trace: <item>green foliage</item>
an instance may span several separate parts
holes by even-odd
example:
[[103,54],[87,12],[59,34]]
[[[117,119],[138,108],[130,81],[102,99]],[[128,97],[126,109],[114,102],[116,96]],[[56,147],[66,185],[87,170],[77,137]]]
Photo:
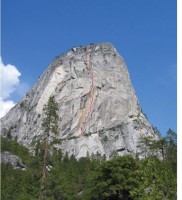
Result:
[[93,193],[97,194],[98,199],[118,199],[125,200],[130,198],[130,192],[133,188],[137,187],[138,183],[137,179],[134,177],[136,177],[138,173],[137,168],[137,162],[133,157],[129,156],[122,156],[124,157],[119,157],[108,161],[103,163],[100,168],[100,169],[94,181],[95,181],[95,189],[94,187],[95,192]]
[[15,141],[11,140],[9,140],[6,138],[1,138],[1,151],[8,151],[20,157],[25,165],[27,166],[27,170],[23,171],[19,169],[14,170],[10,164],[1,164],[1,190],[2,198],[3,200],[10,199],[14,200],[18,199],[19,200],[23,200],[38,199],[38,193],[40,174],[40,160],[38,157],[30,155],[27,149],[19,144]]
[[58,132],[58,115],[57,113],[58,109],[58,105],[56,101],[54,96],[50,96],[48,102],[45,106],[44,104],[43,112],[44,110],[44,116],[42,125],[43,135],[43,145],[39,144],[36,144],[39,146],[36,146],[36,153],[38,152],[41,158],[42,164],[42,174],[40,188],[40,199],[44,200],[45,198],[46,200],[48,190],[46,186],[46,181],[45,179],[47,175],[47,167],[49,166],[50,158],[50,151],[51,145],[49,144],[49,140],[50,134],[57,134]]
[[47,134],[49,134],[49,132],[51,132],[55,134],[59,133],[58,132],[58,116],[57,111],[59,110],[57,102],[55,101],[55,97],[53,96],[51,96],[48,101],[48,102],[44,107],[43,109],[44,113],[44,117],[43,121],[42,126],[43,131]]
[[4,151],[8,151],[13,153],[23,159],[25,163],[28,163],[29,161],[29,154],[28,149],[23,146],[22,146],[19,144],[14,140],[10,140],[6,138],[2,137],[1,138],[1,149],[2,153]]
[[108,138],[106,134],[102,139],[102,141],[107,142],[108,140]]
[[176,177],[167,164],[156,157],[152,156],[140,162],[140,168],[139,166],[140,176],[137,177],[139,185],[131,191],[131,195],[133,199],[140,200],[151,200],[156,199],[154,200],[159,200],[163,199],[168,200],[174,199],[174,198],[176,194]]
[[[176,195],[176,151],[177,147],[176,138],[176,133],[171,130],[169,130],[166,137],[158,141],[155,141],[145,138],[143,144],[148,144],[154,153],[150,156],[142,160],[129,156],[120,157],[115,151],[109,160],[106,160],[106,157],[99,154],[92,155],[78,160],[73,156],[69,157],[67,152],[63,157],[61,152],[55,149],[52,150],[48,160],[47,165],[49,168],[45,180],[45,199],[48,200],[159,200],[163,199],[168,200],[175,199]],[[2,178],[1,176],[2,185],[1,190],[2,192],[2,200],[39,200],[40,186],[42,174],[42,156],[44,153],[43,142],[39,141],[37,144],[37,149],[34,156],[30,155],[27,149],[16,142],[2,137],[2,151],[9,151],[20,157],[27,166],[27,170],[23,171],[18,169],[13,169],[11,165],[2,164],[1,168],[2,172]],[[162,148],[164,151],[164,159],[160,156],[156,156],[156,151],[162,156]]]
[[23,100],[20,104],[20,107],[23,108],[24,108],[24,105],[25,107]]
[[153,140],[154,141],[152,137],[150,136],[142,136],[141,138],[140,136],[140,140],[138,146],[139,148],[140,146],[140,152],[139,154],[143,156],[145,157],[143,158],[147,158],[147,156],[148,156],[152,153],[151,148],[153,144]]
[[165,138],[162,138],[158,140],[153,140],[151,144],[150,145],[150,150],[155,154],[160,153],[160,156],[161,154],[163,161],[166,157],[166,154],[167,142]]
[[11,130],[10,128],[7,133],[7,137],[8,139],[12,139]]

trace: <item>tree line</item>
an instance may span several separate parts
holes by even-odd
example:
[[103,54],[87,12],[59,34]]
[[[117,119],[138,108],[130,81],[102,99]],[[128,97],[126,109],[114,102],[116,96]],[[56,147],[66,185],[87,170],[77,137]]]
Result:
[[[40,199],[44,200],[159,200],[163,199],[168,200],[176,199],[177,177],[177,143],[176,139],[177,135],[173,130],[169,129],[166,136],[156,141],[149,137],[141,137],[139,144],[141,148],[140,154],[144,155],[143,159],[139,159],[140,155],[131,155],[120,157],[115,151],[109,160],[104,156],[98,154],[85,157],[78,160],[73,156],[68,157],[68,154],[62,155],[62,152],[53,147],[58,129],[57,123],[58,117],[57,113],[58,107],[54,97],[51,97],[44,109],[44,119],[42,125],[42,133],[40,141],[36,144],[35,155],[31,155],[27,149],[19,144],[15,141],[7,138],[1,138],[1,151],[9,151],[19,156],[27,167],[25,171],[18,169],[14,170],[10,164],[1,164],[1,195],[2,199],[17,200],[36,200]],[[51,138],[52,142],[48,143]]]

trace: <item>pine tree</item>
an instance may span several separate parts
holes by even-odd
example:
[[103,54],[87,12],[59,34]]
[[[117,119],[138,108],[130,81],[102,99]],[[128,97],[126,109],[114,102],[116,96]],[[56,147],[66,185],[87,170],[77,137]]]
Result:
[[137,157],[139,155],[145,158],[146,159],[150,154],[154,154],[153,153],[151,150],[152,145],[154,140],[153,139],[151,136],[141,136],[139,141],[138,144],[139,142],[138,147],[140,148],[140,152],[137,153]]
[[169,129],[167,133],[166,141],[167,141],[166,157],[166,160],[168,164],[171,168],[174,173],[176,174],[177,172],[177,135],[173,130]]
[[138,171],[140,175],[136,176],[136,180],[137,179],[139,184],[131,190],[130,194],[131,194],[132,199],[139,200],[159,200],[163,199],[168,200],[175,199],[176,191],[176,179],[175,175],[167,164],[162,160],[161,160],[155,156],[150,156],[144,160],[140,161],[140,163]]
[[117,157],[111,160],[103,162],[97,171],[93,181],[95,182],[92,186],[92,194],[90,195],[95,195],[93,199],[112,200],[131,200],[130,195],[130,191],[131,191],[138,185],[137,176],[137,171],[138,167],[137,160],[136,160],[131,156],[125,156],[121,157]]
[[166,149],[167,145],[166,138],[162,138],[158,140],[153,140],[151,145],[151,149],[155,154],[153,155],[159,155],[159,154],[161,155],[163,160],[166,158]]
[[42,174],[41,187],[40,199],[45,199],[45,195],[44,193],[45,191],[44,184],[46,176],[46,167],[48,163],[49,145],[49,140],[50,136],[54,136],[53,135],[58,133],[58,113],[57,115],[58,109],[58,105],[56,101],[54,96],[51,96],[48,101],[48,102],[44,107],[43,109],[44,113],[44,117],[42,125],[43,135],[44,145],[43,162]]

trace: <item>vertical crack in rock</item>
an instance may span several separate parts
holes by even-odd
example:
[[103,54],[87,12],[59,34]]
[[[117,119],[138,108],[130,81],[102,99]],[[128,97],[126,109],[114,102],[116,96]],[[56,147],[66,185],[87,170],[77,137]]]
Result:
[[90,44],[91,54],[90,60],[92,64],[94,76],[94,88],[92,92],[94,100],[94,105],[85,129],[85,134],[80,136],[81,129],[90,109],[90,101],[89,94],[92,83],[92,75],[88,70],[88,52],[86,52],[86,47],[75,47],[56,59],[51,63],[43,74],[22,100],[13,107],[1,120],[1,125],[2,129],[1,133],[4,137],[8,136],[9,131],[11,131],[11,137],[27,147],[32,151],[34,147],[31,142],[35,144],[41,134],[41,125],[43,118],[43,108],[51,95],[54,95],[59,107],[59,134],[57,134],[56,139],[62,141],[61,144],[56,144],[56,148],[61,149],[63,153],[67,152],[70,157],[73,153],[77,158],[98,153],[104,155],[108,158],[113,151],[118,151],[119,155],[125,155],[127,152],[133,154],[140,151],[138,144],[141,135],[146,136],[150,136],[156,140],[160,137],[154,131],[152,127],[146,118],[142,113],[138,99],[132,85],[127,68],[123,59],[116,50],[111,43]]

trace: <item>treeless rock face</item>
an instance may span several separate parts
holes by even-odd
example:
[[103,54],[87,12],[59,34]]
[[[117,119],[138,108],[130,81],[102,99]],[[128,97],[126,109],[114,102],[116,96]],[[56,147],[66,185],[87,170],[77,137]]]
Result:
[[[6,116],[2,118],[2,135],[6,136],[8,131],[11,130],[11,136],[17,139],[19,142],[32,149],[36,141],[40,139],[41,131],[41,125],[43,117],[43,107],[47,102],[50,96],[54,95],[59,105],[59,134],[51,138],[60,140],[61,144],[55,144],[55,147],[61,149],[63,153],[67,152],[69,156],[74,155],[78,158],[97,153],[104,154],[108,157],[113,151],[117,151],[121,155],[125,155],[130,153],[135,154],[140,152],[140,147],[137,147],[140,136],[150,136],[158,140],[158,136],[154,131],[152,127],[142,112],[136,95],[130,80],[129,74],[123,58],[118,53],[111,43],[103,43],[95,45],[89,45],[87,53],[86,47],[77,47],[70,50],[63,55],[55,59],[37,82],[21,101],[13,108],[9,112]],[[94,98],[91,107],[91,98]],[[87,68],[90,62],[90,70]],[[85,131],[82,130],[85,123]],[[94,84],[91,92],[93,80]],[[88,55],[90,57],[88,62]]]

